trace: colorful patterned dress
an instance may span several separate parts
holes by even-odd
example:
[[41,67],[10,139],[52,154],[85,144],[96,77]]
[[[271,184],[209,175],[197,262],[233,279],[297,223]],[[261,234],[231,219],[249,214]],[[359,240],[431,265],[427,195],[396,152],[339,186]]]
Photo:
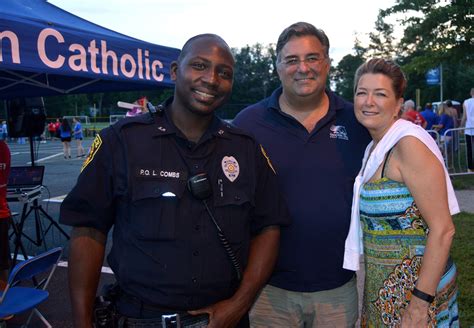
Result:
[[[416,283],[424,252],[428,227],[421,216],[407,187],[402,183],[394,181],[384,177],[374,182],[367,183],[361,188],[360,207],[360,217],[363,230],[363,237],[366,275],[361,323],[361,327],[398,327],[401,321],[400,310],[407,307],[411,296],[411,292]],[[450,259],[438,286],[435,299],[429,308],[430,323],[428,327],[459,327],[458,310],[457,304],[456,267]]]

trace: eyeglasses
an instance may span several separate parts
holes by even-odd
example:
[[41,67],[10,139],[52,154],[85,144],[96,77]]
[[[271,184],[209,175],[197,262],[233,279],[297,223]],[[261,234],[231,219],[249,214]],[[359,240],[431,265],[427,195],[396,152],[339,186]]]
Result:
[[296,57],[290,57],[283,60],[280,63],[288,68],[292,68],[297,67],[302,63],[303,63],[307,66],[313,68],[318,66],[322,61],[326,59],[326,56],[316,55],[309,55],[304,59],[300,59]]

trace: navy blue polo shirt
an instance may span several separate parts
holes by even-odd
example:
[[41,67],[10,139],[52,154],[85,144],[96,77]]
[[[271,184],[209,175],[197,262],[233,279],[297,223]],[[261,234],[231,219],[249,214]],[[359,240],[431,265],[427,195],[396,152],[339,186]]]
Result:
[[352,105],[328,90],[326,92],[329,98],[329,110],[310,133],[294,118],[281,111],[278,100],[282,92],[280,87],[269,97],[241,111],[234,120],[234,124],[253,134],[265,148],[275,168],[280,188],[287,202],[292,222],[290,226],[282,228],[280,250],[277,265],[270,281],[271,285],[293,291],[312,292],[336,288],[350,280],[354,273],[342,268],[345,241],[349,228],[353,185],[355,177],[360,169],[364,151],[370,139],[367,130],[356,121]]
[[106,234],[113,225],[113,244],[108,261],[120,285],[125,292],[138,298],[146,303],[171,309],[182,310],[196,309],[233,296],[237,286],[236,274],[218,237],[217,231],[202,202],[192,196],[185,185],[190,175],[202,172],[208,172],[213,193],[208,202],[216,220],[224,232],[243,268],[247,265],[250,240],[252,236],[268,225],[289,224],[289,215],[278,191],[276,178],[259,146],[251,136],[215,117],[207,131],[197,144],[189,142],[167,117],[166,111],[154,121],[149,114],[120,121],[101,132],[96,139],[75,187],[68,195],[62,204],[60,222],[74,226],[94,227]]

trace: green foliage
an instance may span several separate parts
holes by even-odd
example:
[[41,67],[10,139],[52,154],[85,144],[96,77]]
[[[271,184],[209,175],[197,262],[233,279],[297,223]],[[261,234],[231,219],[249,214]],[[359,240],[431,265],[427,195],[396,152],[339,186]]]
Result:
[[117,107],[117,101],[123,101],[132,103],[144,95],[155,105],[161,102],[168,97],[172,95],[172,89],[157,89],[155,90],[120,92],[97,93],[83,94],[78,94],[58,96],[44,97],[46,111],[48,118],[52,118],[61,117],[67,115],[90,115],[90,108],[94,107],[98,109],[97,116],[107,116],[111,114],[120,114],[125,113],[125,109]]
[[375,23],[375,31],[370,33],[369,32],[370,45],[367,54],[372,57],[376,57],[393,58],[396,52],[394,44],[395,37],[394,39],[393,35],[394,29],[392,24],[390,24],[384,21],[380,13]]
[[474,214],[463,212],[452,217],[456,228],[456,232],[452,246],[451,255],[458,269],[458,275],[457,280],[459,291],[458,301],[461,326],[470,327],[474,324],[474,252]]
[[358,67],[364,62],[364,58],[362,56],[352,55],[348,54],[342,58],[337,66],[333,71],[332,75],[332,79],[335,84],[335,91],[342,97],[351,102],[353,98],[354,80],[354,75]]
[[454,189],[458,190],[469,189],[473,189],[474,191],[474,175],[470,174],[472,175],[466,175],[454,176],[452,177],[452,181]]
[[236,103],[254,103],[268,96],[279,84],[279,80],[277,75],[275,66],[276,56],[275,50],[272,45],[264,46],[258,43],[253,46],[247,46],[240,49],[233,49],[234,55],[236,60],[233,92],[231,102]]
[[[384,21],[391,16],[397,18],[397,22],[403,29],[403,36],[399,43],[393,46],[398,51],[398,55],[404,57],[417,53],[414,66],[420,70],[425,71],[442,63],[455,63],[462,61],[467,65],[474,63],[474,8],[472,0],[456,0],[448,1],[426,0],[398,0],[394,6],[380,12],[378,20]],[[394,41],[389,43],[393,45]]]
[[252,46],[248,45],[239,49],[232,49],[236,61],[235,65],[234,82],[232,95],[230,101],[220,109],[218,114],[222,117],[228,119],[232,119],[241,110],[247,106],[269,96],[274,89],[278,87],[280,83],[275,68],[276,56],[275,49],[273,45],[264,46],[258,43]]
[[[374,57],[392,58],[401,65],[408,78],[408,86],[404,95],[404,99],[416,99],[416,89],[420,90],[420,105],[431,102],[440,100],[440,91],[438,85],[427,85],[425,75],[429,69],[442,65],[443,81],[443,100],[450,99],[461,101],[469,97],[469,91],[474,85],[474,29],[473,25],[474,11],[472,0],[455,0],[449,1],[427,0],[398,0],[394,6],[380,11],[374,27],[374,31],[369,34],[370,43],[364,52],[358,40],[355,41],[356,56],[350,55],[343,58],[335,70],[334,80],[337,91],[347,98],[352,81],[351,76],[355,70],[350,63],[358,56],[364,60]],[[395,25],[403,30],[403,35],[401,39],[394,38]],[[395,18],[396,24],[392,23]]]

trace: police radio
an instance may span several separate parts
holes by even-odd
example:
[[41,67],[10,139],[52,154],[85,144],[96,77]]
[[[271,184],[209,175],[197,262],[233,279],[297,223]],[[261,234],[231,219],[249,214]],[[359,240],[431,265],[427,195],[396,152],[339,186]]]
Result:
[[212,194],[212,189],[209,177],[207,173],[199,173],[192,176],[188,179],[187,184],[188,189],[195,198],[202,201],[209,215],[217,230],[218,236],[221,243],[226,252],[226,253],[234,268],[239,282],[241,280],[242,272],[240,264],[230,244],[216,220],[206,201]]
[[188,179],[187,185],[189,190],[194,197],[199,200],[205,200],[209,198],[212,194],[212,190],[210,182],[207,173],[198,173]]

